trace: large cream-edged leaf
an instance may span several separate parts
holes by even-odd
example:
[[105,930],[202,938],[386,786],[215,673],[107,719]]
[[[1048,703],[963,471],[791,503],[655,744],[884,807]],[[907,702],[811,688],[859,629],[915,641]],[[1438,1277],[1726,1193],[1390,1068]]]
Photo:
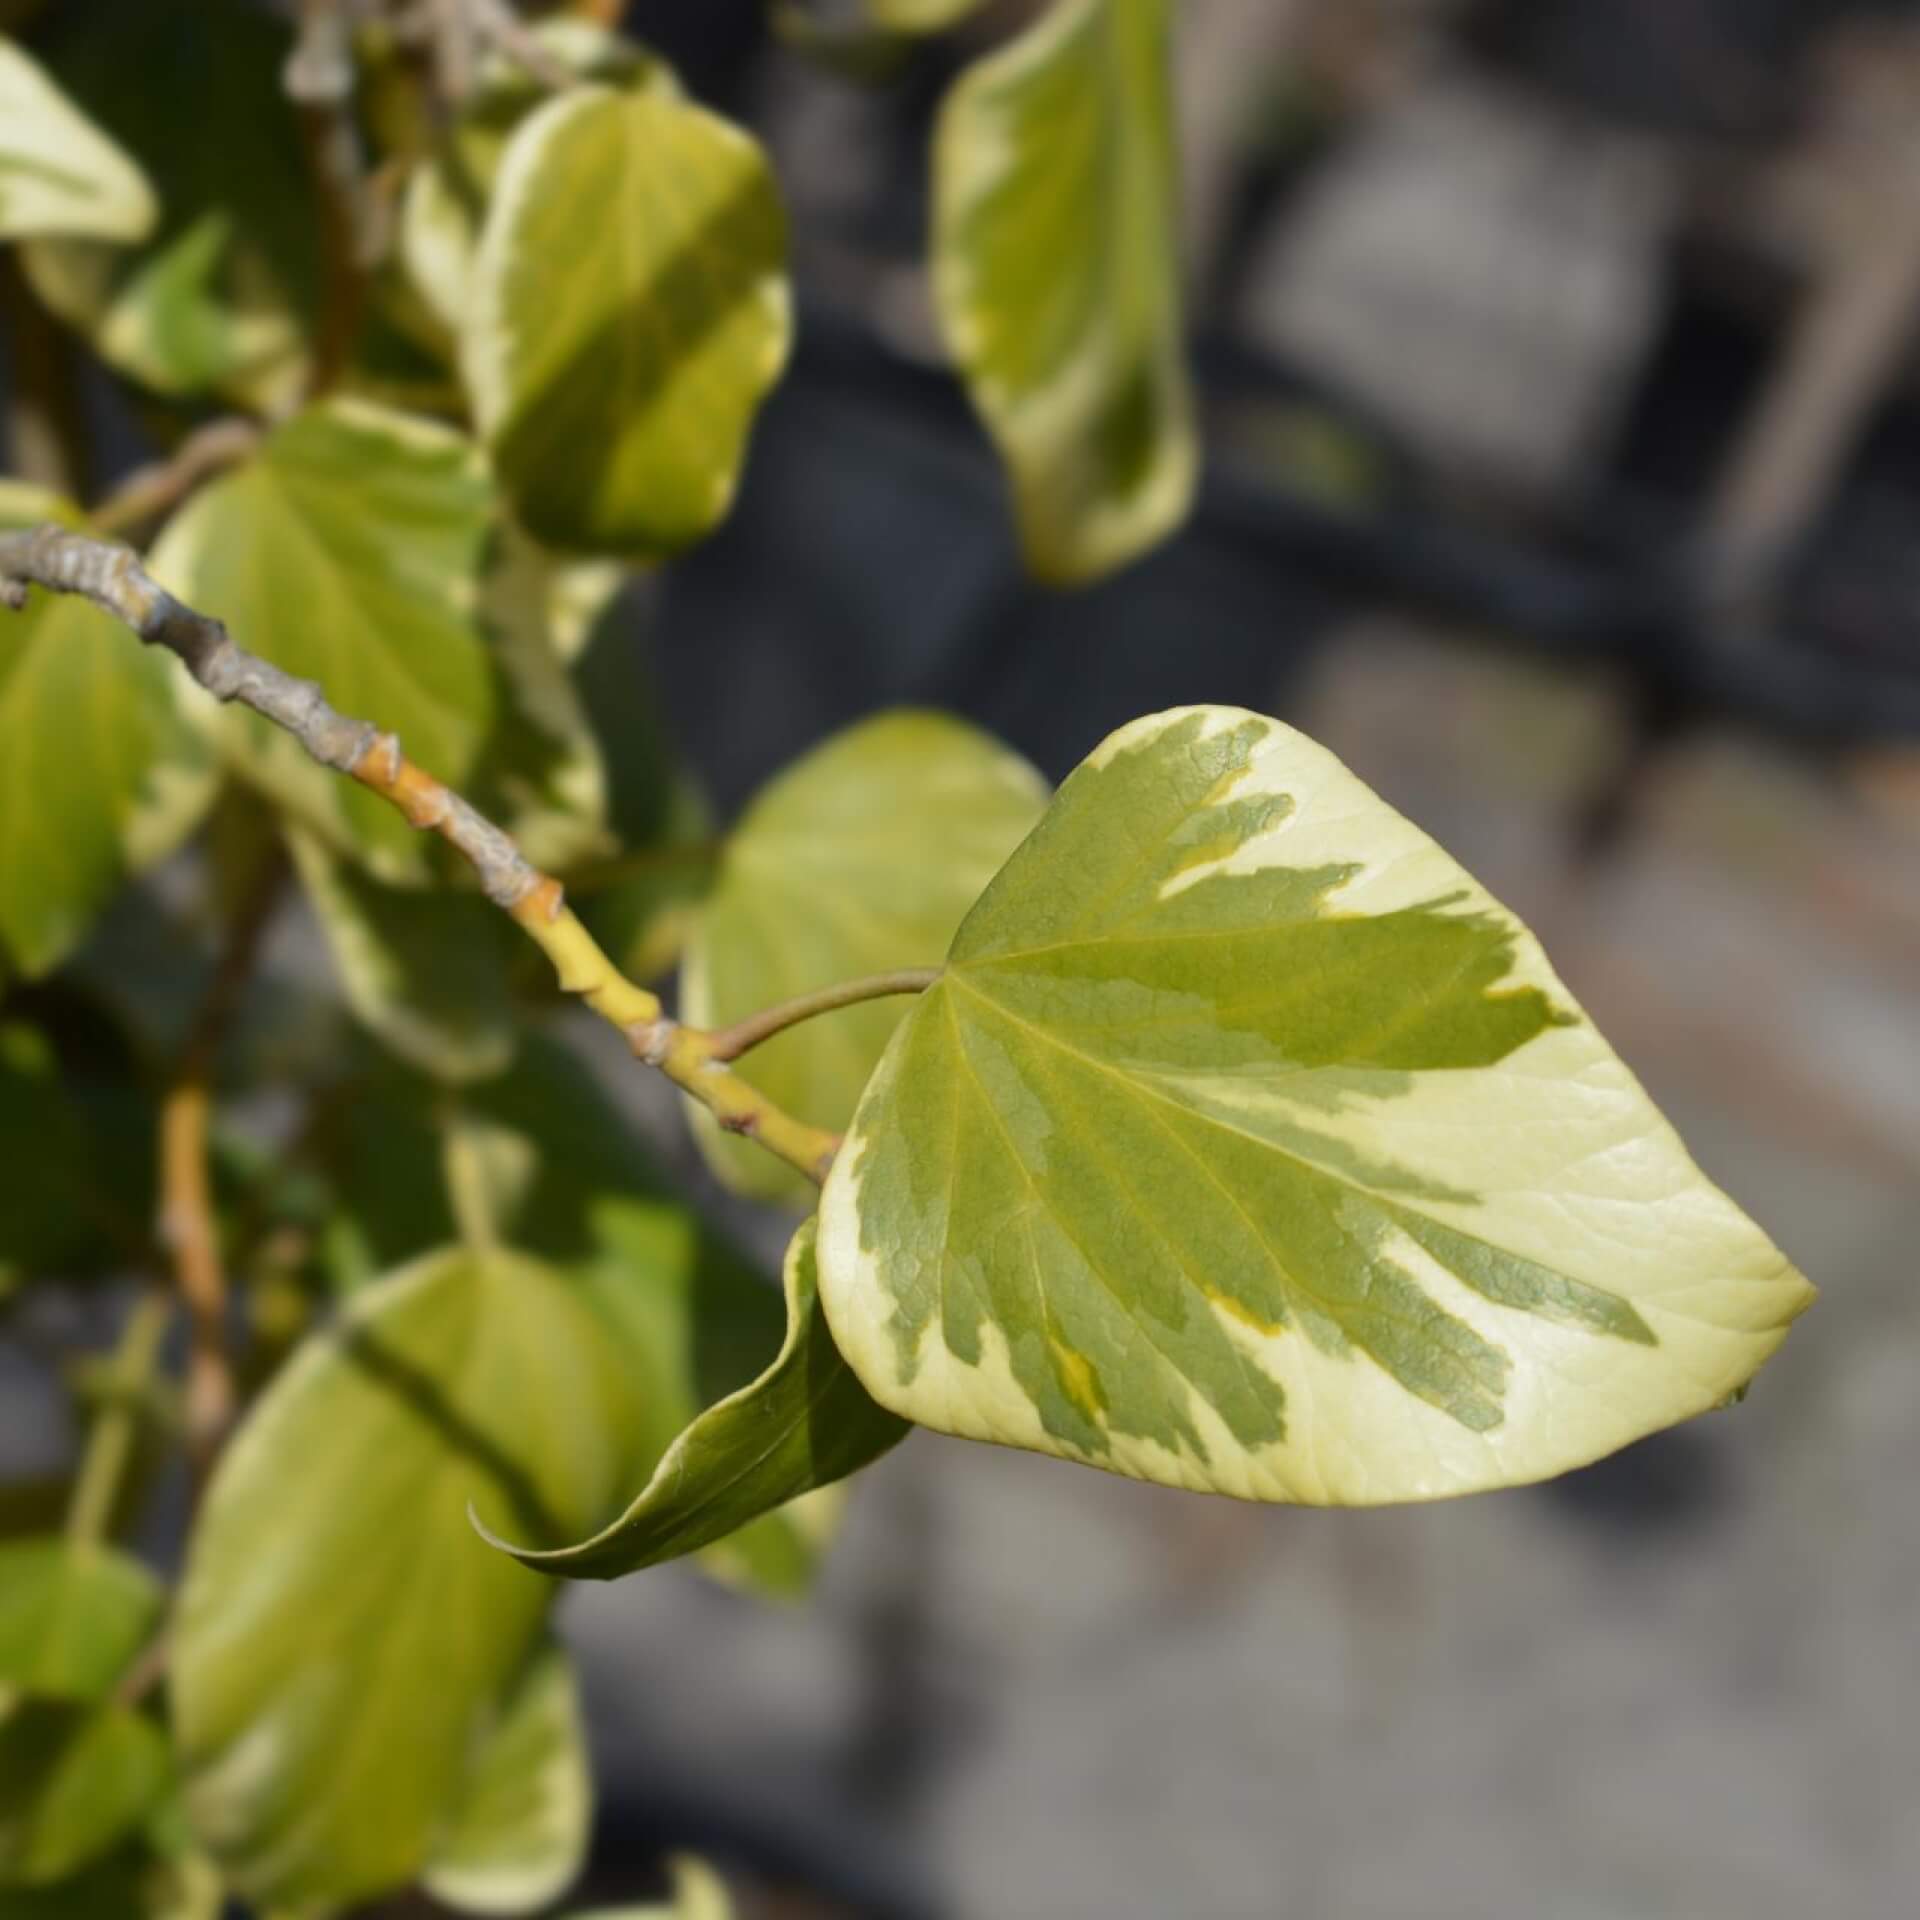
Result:
[[518,1915],[543,1911],[577,1878],[587,1854],[593,1804],[593,1788],[577,1677],[570,1656],[552,1641],[540,1648],[516,1681],[482,1745],[461,1802],[422,1879],[423,1888],[442,1904],[465,1913]]
[[[503,695],[478,614],[492,505],[485,475],[471,446],[444,428],[355,401],[336,400],[310,408],[270,435],[255,456],[206,488],[168,525],[152,556],[153,570],[183,601],[228,622],[244,644],[293,674],[317,680],[337,707],[396,733],[409,757],[452,786],[465,786],[497,724]],[[242,774],[386,880],[416,881],[428,871],[426,841],[380,798],[312,761],[294,738],[251,713],[227,708],[215,715],[223,747]]]
[[[175,669],[157,650],[140,646],[121,624],[77,598],[33,590],[23,612],[0,611],[0,946],[27,975],[44,973],[66,958],[128,873],[165,853],[191,829],[211,799],[217,770],[179,708]],[[26,485],[0,481],[0,527],[22,528],[50,520],[78,526],[82,518],[70,503]]]
[[949,345],[1011,472],[1021,540],[1031,570],[1062,585],[1094,578],[1130,560],[1179,525],[1190,505],[1198,459],[1182,333],[1167,0],[1056,0],[1024,34],[965,73],[942,110],[935,145],[934,288]]
[[573,1283],[518,1255],[441,1251],[361,1291],[333,1330],[311,1339],[260,1400],[221,1461],[195,1528],[181,1593],[172,1675],[176,1732],[195,1832],[245,1896],[266,1908],[340,1908],[407,1883],[432,1857],[468,1787],[473,1755],[538,1640],[551,1588],[478,1541],[467,1519],[470,1502],[497,1525],[567,1539],[606,1520],[631,1482],[641,1411],[606,1325]]
[[1813,1295],[1768,1239],[1693,1166],[1679,1140],[1554,975],[1534,938],[1445,853],[1323,750],[1279,722],[1234,709],[1199,707],[1134,722],[1089,757],[959,930],[943,980],[916,1004],[868,1089],[822,1199],[819,1284],[836,1341],[878,1401],[921,1423],[1190,1488],[1310,1504],[1368,1504],[1452,1495],[1552,1476],[1722,1402],[1748,1381]]
[[[726,843],[714,888],[693,926],[684,961],[683,997],[687,1020],[702,1027],[725,1024],[805,992],[876,973],[938,963],[967,909],[1036,820],[1046,801],[1046,783],[1026,761],[981,731],[944,714],[900,710],[870,718],[838,734],[786,769],[757,796]],[[754,1050],[749,1073],[776,1103],[825,1127],[844,1127],[907,1004],[898,999],[869,1002],[802,1023]],[[708,1158],[730,1185],[763,1198],[798,1202],[812,1191],[800,1177],[752,1143],[726,1136],[697,1108],[695,1128]]]
[[137,165],[69,101],[42,69],[13,42],[0,36],[0,240],[40,234],[83,235],[110,242],[143,239],[158,215],[153,193]]
[[642,557],[674,551],[705,535],[728,510],[758,403],[784,367],[791,333],[784,215],[763,153],[741,130],[657,85],[624,90],[596,84],[575,87],[534,114],[515,132],[502,158],[473,273],[461,358],[475,411],[503,489],[528,530],[556,547]]
[[694,1418],[661,1458],[645,1488],[621,1517],[595,1536],[572,1547],[536,1552],[489,1535],[529,1567],[572,1578],[612,1578],[725,1541],[748,1523],[859,1470],[898,1443],[908,1431],[906,1423],[875,1404],[837,1352],[818,1303],[814,1221],[808,1220],[795,1232],[785,1260],[786,1338],[765,1373]]

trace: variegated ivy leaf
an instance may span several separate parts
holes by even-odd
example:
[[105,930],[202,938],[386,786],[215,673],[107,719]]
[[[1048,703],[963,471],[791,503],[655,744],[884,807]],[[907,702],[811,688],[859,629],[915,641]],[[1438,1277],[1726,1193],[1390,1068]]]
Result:
[[[456,789],[465,787],[495,729],[504,699],[477,613],[492,503],[483,471],[470,445],[447,429],[358,402],[338,400],[312,407],[271,434],[254,457],[202,490],[168,526],[151,556],[154,573],[185,602],[226,621],[247,646],[290,672],[317,680],[338,707],[396,733],[411,758]],[[426,839],[380,798],[314,763],[292,737],[252,713],[227,708],[210,715],[237,770],[388,881],[417,882],[429,871]]]
[[[936,964],[969,906],[1039,816],[1046,800],[1046,783],[1027,762],[978,729],[937,712],[899,711],[870,718],[836,735],[785,770],[756,798],[724,846],[717,880],[688,941],[682,987],[687,1019],[699,1026],[719,1026],[802,993],[884,970]],[[824,1127],[844,1127],[906,1006],[899,999],[868,1002],[792,1027],[752,1053],[752,1078],[776,1102]],[[797,1203],[812,1192],[803,1180],[754,1144],[722,1135],[703,1108],[694,1110],[696,1133],[715,1170],[739,1191]]]
[[940,312],[953,353],[1010,469],[1022,542],[1030,569],[1042,579],[1065,584],[1093,578],[1135,557],[1183,520],[1193,492],[1197,455],[1182,337],[1167,0],[1056,0],[1023,35],[964,75],[943,108],[935,145],[934,283]]
[[[469,311],[475,251],[505,147],[516,128],[550,97],[550,89],[505,54],[495,54],[487,63],[474,96],[460,109],[446,140],[410,174],[400,213],[397,242],[410,281],[450,342],[459,336]],[[628,86],[645,85],[679,93],[670,71],[635,44],[583,20],[553,16],[529,28],[542,49],[580,77]]]
[[529,1567],[571,1578],[611,1578],[690,1553],[730,1537],[748,1522],[856,1471],[899,1443],[907,1424],[874,1404],[836,1350],[818,1302],[814,1222],[808,1219],[795,1233],[785,1261],[786,1339],[765,1373],[695,1418],[661,1457],[646,1487],[617,1521],[577,1545],[549,1551],[530,1550],[490,1532],[488,1536]]
[[77,111],[39,66],[11,41],[0,36],[0,240],[42,234],[61,234],[124,242],[142,239],[158,217],[153,194],[139,168],[117,145]]
[[324,932],[346,1002],[364,1024],[402,1059],[441,1082],[456,1083],[501,1072],[511,1059],[516,1034],[510,974],[520,946],[512,923],[478,893],[448,889],[401,889],[387,886],[339,859],[312,831],[290,824],[288,838],[303,887]]
[[585,1862],[591,1826],[593,1791],[576,1673],[565,1648],[551,1641],[537,1652],[502,1703],[499,1717],[484,1738],[459,1807],[422,1878],[423,1889],[443,1904],[466,1913],[518,1915],[545,1910],[576,1878]]
[[1555,977],[1534,939],[1442,851],[1324,752],[1275,720],[1204,707],[1135,722],[1081,766],[958,932],[943,981],[918,1002],[873,1078],[822,1200],[820,1288],[837,1343],[879,1401],[922,1423],[1187,1487],[1311,1504],[1367,1504],[1463,1493],[1551,1476],[1726,1400],[1772,1352],[1812,1292],[1780,1253],[1689,1161],[1680,1142]]
[[485,1548],[468,1525],[469,1502],[496,1524],[565,1539],[604,1520],[633,1473],[642,1410],[604,1323],[574,1283],[519,1255],[442,1250],[360,1292],[332,1331],[311,1338],[269,1387],[221,1459],[195,1527],[181,1593],[171,1680],[176,1732],[194,1830],[247,1900],[270,1909],[346,1908],[411,1881],[435,1854],[469,1785],[474,1752],[540,1638],[551,1588]]
[[[86,239],[46,238],[25,245],[21,259],[36,293],[91,340],[111,365],[149,388],[174,395],[218,391],[263,410],[292,405],[302,384],[321,277],[320,233],[299,119],[280,82],[292,35],[285,22],[247,0],[108,0],[90,10],[82,30],[63,35],[48,58],[55,77],[89,118],[129,152],[151,180],[162,213],[157,232],[134,250]],[[218,126],[220,138],[182,132]]]
[[[27,975],[43,974],[65,958],[129,872],[165,854],[191,830],[211,800],[217,770],[180,710],[175,672],[156,650],[141,647],[119,623],[76,598],[33,591],[24,612],[0,611],[0,946]],[[76,508],[36,488],[0,481],[0,527],[27,527],[49,519],[80,525]]]
[[468,388],[502,487],[528,530],[555,547],[642,557],[675,551],[709,532],[731,504],[754,412],[785,364],[790,334],[784,214],[762,152],[741,130],[654,83],[620,88],[578,85],[539,110],[514,133],[502,160],[473,276],[462,356]]

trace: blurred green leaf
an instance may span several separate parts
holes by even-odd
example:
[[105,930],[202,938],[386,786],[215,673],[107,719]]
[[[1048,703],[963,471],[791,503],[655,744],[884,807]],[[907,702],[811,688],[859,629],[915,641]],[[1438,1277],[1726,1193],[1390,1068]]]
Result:
[[570,1885],[584,1865],[590,1833],[593,1793],[577,1680],[570,1657],[558,1644],[540,1648],[511,1690],[484,1741],[447,1835],[438,1845],[422,1878],[425,1890],[444,1905],[476,1914],[524,1914],[544,1908]]
[[579,694],[589,713],[608,775],[609,857],[599,878],[590,868],[585,886],[569,884],[577,911],[623,972],[640,981],[659,979],[678,961],[697,906],[711,885],[717,856],[711,810],[677,757],[643,661],[635,624],[624,616],[633,599],[624,594],[594,623],[573,672]]
[[1064,585],[1092,579],[1139,555],[1186,517],[1198,462],[1182,330],[1167,0],[1057,0],[1016,40],[968,70],[942,110],[935,146],[934,288],[950,347],[1010,469],[1027,565],[1041,579]]
[[605,856],[619,845],[609,818],[610,788],[617,778],[605,755],[591,688],[576,685],[571,670],[590,632],[619,594],[622,574],[613,564],[558,560],[509,525],[498,530],[483,585],[482,619],[510,697],[474,779],[472,798],[511,832],[531,862],[546,872],[563,872],[582,861]]
[[756,407],[785,364],[791,329],[784,216],[762,152],[740,129],[655,85],[626,91],[588,83],[541,106],[510,138],[489,207],[464,319],[462,360],[473,405],[503,489],[525,527],[553,547],[643,557],[674,551],[708,533],[731,503]]
[[0,1887],[0,1920],[219,1920],[225,1902],[217,1873],[201,1857],[156,1849],[144,1836],[128,1842],[75,1875],[41,1887]]
[[188,395],[217,390],[263,410],[285,406],[297,398],[320,277],[319,231],[302,132],[280,80],[291,37],[284,22],[246,0],[116,0],[50,39],[49,65],[78,106],[146,171],[161,204],[160,228],[146,244],[131,250],[83,240],[49,239],[28,243],[21,258],[36,291],[123,373],[163,394]]
[[[480,760],[503,706],[503,690],[477,616],[491,505],[484,471],[469,444],[446,429],[359,402],[337,401],[314,406],[271,434],[255,456],[199,493],[168,527],[153,552],[152,569],[182,600],[231,624],[242,643],[290,672],[319,681],[336,708],[398,734],[408,755],[438,778],[462,787]],[[254,714],[227,708],[210,717],[236,767],[285,807],[389,881],[418,881],[429,872],[427,841],[381,798],[313,762],[293,737]]]
[[141,1564],[107,1546],[48,1538],[0,1544],[0,1685],[42,1697],[87,1702],[102,1700],[150,1639],[158,1623],[165,1596],[157,1580]]
[[[81,599],[33,590],[25,612],[0,611],[0,768],[5,768],[9,794],[0,811],[0,940],[25,974],[43,975],[68,955],[128,873],[171,850],[202,815],[214,792],[214,764],[182,715],[172,664]],[[0,527],[28,527],[49,520],[80,524],[74,507],[38,489],[0,480]]]
[[469,1502],[494,1524],[560,1538],[601,1522],[630,1482],[639,1449],[641,1411],[604,1324],[575,1285],[520,1255],[440,1251],[359,1293],[335,1329],[309,1340],[270,1386],[221,1460],[191,1540],[175,1642],[172,1695],[193,1829],[246,1897],[264,1905],[346,1904],[407,1883],[428,1861],[463,1793],[469,1763],[497,1702],[536,1644],[550,1596],[547,1584],[489,1551],[469,1526]]
[[36,1885],[61,1880],[105,1854],[156,1805],[166,1788],[170,1768],[165,1738],[157,1725],[128,1708],[35,1696],[0,1688],[0,1881]]
[[876,1406],[837,1352],[818,1301],[813,1221],[798,1228],[789,1247],[785,1268],[787,1333],[779,1353],[763,1375],[695,1419],[660,1459],[646,1487],[617,1522],[575,1546],[538,1552],[494,1536],[525,1565],[570,1578],[614,1578],[724,1540],[748,1521],[867,1466],[906,1436],[907,1424]]
[[[718,878],[689,938],[682,985],[686,1018],[699,1026],[720,1026],[807,991],[886,970],[938,964],[968,908],[1039,816],[1047,798],[1044,781],[1022,758],[964,722],[935,713],[903,711],[876,716],[835,736],[786,769],[756,797],[723,849]],[[754,1050],[749,1075],[775,1102],[817,1124],[842,1129],[909,1002],[897,999],[866,1003],[802,1023]],[[803,1204],[813,1189],[756,1145],[722,1134],[702,1109],[694,1112],[695,1130],[712,1165],[730,1185],[759,1197]]]
[[478,893],[450,889],[408,890],[388,886],[342,861],[312,832],[290,825],[288,838],[306,894],[320,922],[347,1002],[364,1024],[402,1060],[440,1081],[454,1083],[491,1076],[510,1062],[517,1033],[509,980],[521,937],[509,919]]
[[158,212],[151,190],[137,166],[115,144],[78,112],[35,62],[10,41],[0,37],[0,240],[43,234],[78,235],[123,242],[140,240],[150,231]]

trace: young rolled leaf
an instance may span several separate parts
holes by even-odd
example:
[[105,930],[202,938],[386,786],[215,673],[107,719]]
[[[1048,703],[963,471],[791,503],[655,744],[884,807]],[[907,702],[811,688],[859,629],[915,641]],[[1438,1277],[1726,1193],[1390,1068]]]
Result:
[[943,107],[934,150],[934,286],[949,346],[1010,470],[1022,547],[1032,573],[1058,585],[1090,580],[1130,560],[1178,526],[1190,504],[1198,461],[1182,335],[1167,0],[1057,0],[1016,41],[972,67]]
[[[629,1123],[576,1058],[550,1040],[527,1033],[510,1072],[460,1093],[457,1121],[486,1143],[491,1176],[487,1198],[499,1234],[574,1282],[599,1314],[635,1401],[639,1425],[632,1475],[619,1498],[646,1482],[684,1428],[764,1374],[789,1332],[781,1296],[673,1195]],[[331,1169],[339,1197],[328,1247],[344,1286],[416,1255],[455,1232],[439,1171],[444,1101],[418,1080],[390,1071],[356,1082]],[[702,1553],[707,1572],[766,1594],[791,1597],[807,1588],[826,1545],[816,1506],[806,1503],[763,1514]]]
[[550,1602],[548,1585],[486,1550],[467,1524],[470,1502],[499,1525],[563,1540],[602,1523],[632,1480],[640,1415],[614,1343],[575,1285],[516,1255],[442,1251],[359,1293],[335,1329],[311,1340],[276,1379],[222,1458],[193,1533],[182,1591],[171,1674],[177,1737],[194,1831],[248,1899],[267,1908],[344,1907],[409,1882],[431,1858],[467,1785],[472,1757],[504,1691],[534,1648]]
[[1536,941],[1445,853],[1319,748],[1276,721],[1233,709],[1197,707],[1134,722],[1096,749],[961,927],[941,981],[913,1008],[867,1091],[822,1199],[819,1284],[837,1344],[878,1401],[921,1423],[1185,1487],[1305,1504],[1368,1504],[1451,1495],[1548,1477],[1720,1403],[1748,1381],[1813,1295],[1785,1258],[1690,1162],[1679,1140],[1555,977]]
[[475,1915],[542,1912],[567,1889],[585,1864],[594,1795],[576,1674],[565,1649],[551,1642],[541,1647],[516,1681],[481,1748],[461,1802],[421,1881],[425,1891],[442,1904]]
[[[254,457],[205,489],[171,522],[154,550],[152,571],[186,603],[226,621],[250,648],[286,670],[320,682],[336,705],[398,734],[409,757],[457,788],[467,783],[497,722],[503,695],[477,614],[491,507],[485,476],[471,446],[441,427],[350,400],[311,407],[271,435]],[[379,797],[315,764],[293,737],[252,714],[229,708],[214,715],[224,749],[245,776],[385,880],[416,883],[428,872],[427,840]],[[125,633],[115,665],[127,676]]]
[[154,196],[139,168],[118,146],[80,113],[34,61],[10,40],[0,36],[0,241],[53,233],[129,243],[143,238],[158,216]]
[[446,889],[412,890],[389,887],[343,862],[311,831],[293,826],[287,836],[303,886],[324,932],[344,997],[358,1018],[402,1060],[444,1083],[486,1078],[505,1069],[512,1056],[516,1031],[510,972],[519,950],[513,925],[478,893]]
[[[44,974],[66,957],[128,873],[169,851],[195,824],[212,797],[216,769],[178,705],[177,675],[155,651],[131,645],[123,627],[81,600],[34,591],[22,613],[0,609],[0,764],[8,784],[0,812],[0,948],[28,975]],[[0,481],[0,527],[21,528],[52,520],[79,524],[76,508],[36,488]]]
[[56,41],[48,58],[55,78],[90,120],[126,149],[150,179],[162,213],[158,229],[138,248],[68,237],[36,239],[24,246],[21,259],[36,292],[120,371],[155,391],[185,395],[217,390],[259,409],[280,409],[298,399],[321,283],[319,228],[299,120],[280,80],[292,37],[284,20],[246,0],[108,0]]
[[647,1486],[619,1520],[574,1547],[532,1551],[484,1528],[488,1538],[531,1568],[570,1578],[614,1578],[706,1547],[815,1488],[831,1485],[879,1457],[906,1435],[906,1423],[876,1406],[838,1354],[818,1303],[814,1221],[798,1228],[788,1248],[784,1276],[787,1317],[786,1341],[764,1374],[695,1418],[659,1461]]
[[468,388],[502,487],[530,532],[557,548],[646,557],[676,551],[710,531],[730,506],[754,413],[785,364],[791,331],[784,217],[764,155],[741,130],[653,83],[621,89],[579,85],[544,107],[516,131],[502,161],[473,276],[462,357]]
[[[763,789],[725,844],[717,880],[688,940],[682,986],[686,1017],[696,1025],[719,1026],[814,989],[897,968],[937,964],[969,906],[1040,815],[1048,791],[1042,777],[1021,757],[967,724],[935,712],[899,711],[862,721],[814,749]],[[896,998],[863,1003],[791,1028],[753,1051],[753,1082],[780,1105],[826,1127],[844,1127],[908,1002]],[[800,1203],[813,1190],[758,1146],[722,1134],[701,1108],[694,1115],[697,1136],[715,1169],[732,1187],[762,1198]]]

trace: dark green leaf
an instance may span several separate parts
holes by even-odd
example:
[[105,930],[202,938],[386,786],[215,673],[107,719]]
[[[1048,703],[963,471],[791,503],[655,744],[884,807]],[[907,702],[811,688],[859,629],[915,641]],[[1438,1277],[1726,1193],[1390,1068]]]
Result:
[[284,22],[246,0],[119,0],[87,11],[51,48],[52,73],[77,104],[147,172],[161,205],[161,225],[146,245],[130,250],[89,241],[41,239],[23,248],[23,262],[37,291],[123,373],[165,394],[219,390],[260,408],[284,407],[298,395],[320,279],[319,230],[302,131],[280,80],[291,38]]
[[527,1565],[572,1578],[611,1578],[691,1552],[731,1536],[747,1522],[819,1487],[831,1485],[880,1456],[906,1435],[906,1423],[875,1406],[836,1350],[818,1301],[812,1220],[796,1231],[785,1263],[787,1334],[779,1353],[763,1375],[694,1419],[662,1457],[646,1487],[617,1522],[574,1547],[531,1551],[491,1532],[489,1536]]

